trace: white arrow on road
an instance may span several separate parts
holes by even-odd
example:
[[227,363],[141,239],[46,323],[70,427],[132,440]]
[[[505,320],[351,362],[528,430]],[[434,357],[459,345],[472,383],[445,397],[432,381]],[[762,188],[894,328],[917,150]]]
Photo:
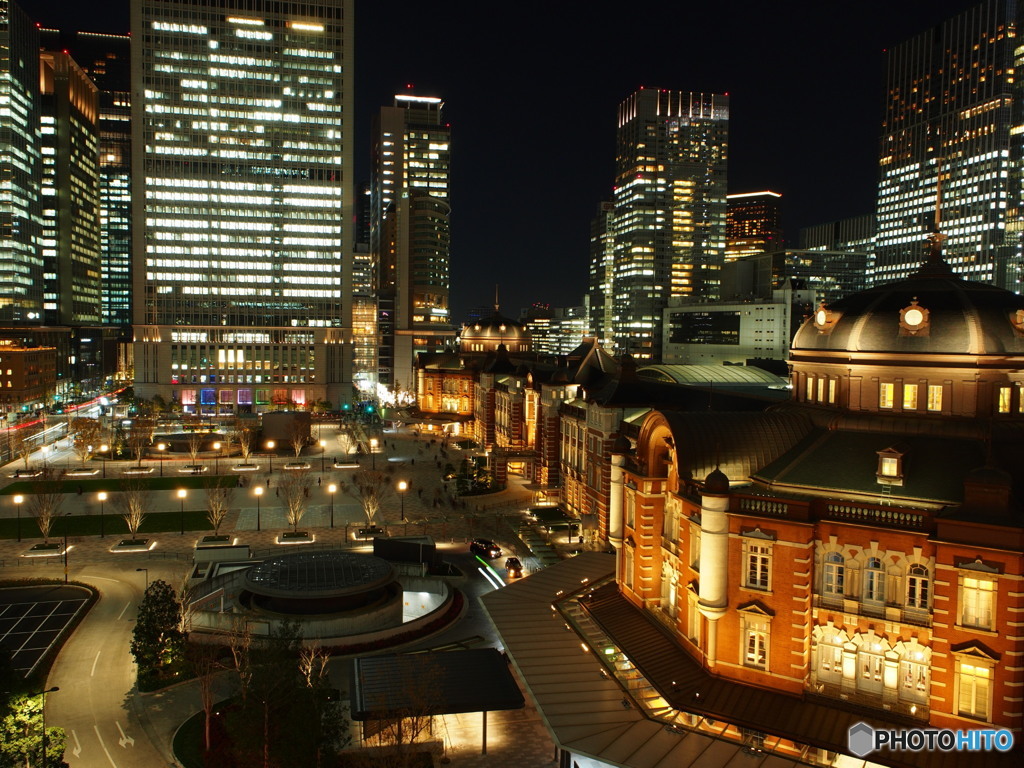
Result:
[[120,723],[115,721],[118,729],[121,735],[121,739],[119,739],[119,743],[124,749],[128,745],[134,746],[134,739],[126,735]]
[[72,753],[75,757],[79,757],[81,753],[82,749],[76,731],[72,730],[72,735],[75,743],[75,747],[72,751]]

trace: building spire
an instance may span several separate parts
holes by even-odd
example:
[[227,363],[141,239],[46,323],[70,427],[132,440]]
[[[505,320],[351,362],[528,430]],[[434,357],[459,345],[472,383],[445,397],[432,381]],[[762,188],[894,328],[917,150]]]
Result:
[[500,312],[499,296],[498,293],[499,289],[499,285],[495,283],[495,291],[494,308],[495,314],[499,314]]

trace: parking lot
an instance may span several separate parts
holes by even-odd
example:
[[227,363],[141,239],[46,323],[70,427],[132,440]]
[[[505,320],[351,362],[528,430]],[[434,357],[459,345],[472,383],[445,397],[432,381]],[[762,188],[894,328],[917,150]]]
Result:
[[60,634],[88,600],[89,592],[81,587],[62,586],[35,586],[0,589],[0,646],[10,652],[15,673],[28,676]]

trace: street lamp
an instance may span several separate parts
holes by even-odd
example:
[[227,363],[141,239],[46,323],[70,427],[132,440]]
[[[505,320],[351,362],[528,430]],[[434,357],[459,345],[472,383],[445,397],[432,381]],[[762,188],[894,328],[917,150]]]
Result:
[[69,518],[71,513],[67,512],[63,516],[65,519],[63,535],[64,578],[64,583],[68,584],[68,572],[69,568],[68,551],[68,532]]
[[104,504],[108,496],[106,492],[102,491],[98,493],[98,498],[100,502],[101,506],[101,514],[100,518],[101,526],[101,538],[105,537],[104,520],[105,522],[104,511]]
[[328,485],[327,491],[328,491],[330,499],[330,526],[333,530],[334,526],[334,495],[337,490],[337,485],[332,483]]
[[408,482],[404,480],[398,481],[397,487],[401,500],[401,519],[404,523],[406,520],[404,509],[404,505],[405,493],[408,488]]
[[266,447],[269,454],[269,473],[272,474],[273,470],[272,459],[273,461],[273,450],[276,444],[274,440],[268,440],[266,443]]
[[163,467],[164,457],[167,446],[166,444],[161,442],[156,446],[157,448],[160,461],[160,476],[163,477],[164,473]]
[[17,514],[17,541],[21,543],[20,516],[20,507],[24,500],[24,496],[20,495],[15,495],[13,500],[16,506]]
[[261,531],[260,504],[261,496],[262,496],[264,489],[262,485],[257,485],[254,489],[254,493],[256,497],[257,501],[257,531]]
[[136,572],[145,572],[145,587],[148,592],[149,581],[148,576],[148,568],[143,568],[139,567],[141,568],[136,568]]
[[322,452],[321,459],[321,473],[325,472],[325,457],[327,442],[326,440],[321,439],[319,443]]
[[47,469],[47,457],[50,447],[44,444],[41,448],[43,459],[44,473]]
[[215,474],[219,474],[219,453],[221,449],[221,442],[214,442],[212,447],[215,451]]
[[181,534],[182,536],[184,533],[184,501],[187,496],[187,490],[183,488],[177,490],[177,496],[180,501],[180,512]]
[[378,438],[371,438],[369,442],[370,442],[370,449],[371,455],[372,469],[375,470],[375,454],[378,444]]
[[48,693],[56,692],[60,690],[59,686],[54,686],[40,692],[41,700],[42,743],[42,758],[40,763],[41,767],[46,765],[46,743],[47,739],[46,735],[45,716],[45,695]]
[[109,447],[107,444],[103,444],[98,448],[101,456],[102,476],[105,480],[105,471],[107,456],[107,452],[109,451]]

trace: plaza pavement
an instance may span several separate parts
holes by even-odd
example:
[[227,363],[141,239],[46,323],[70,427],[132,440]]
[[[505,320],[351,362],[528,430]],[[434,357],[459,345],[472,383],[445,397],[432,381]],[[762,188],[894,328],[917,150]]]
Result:
[[[442,551],[465,553],[469,540],[480,535],[495,539],[508,551],[525,555],[512,536],[532,495],[514,482],[504,492],[453,502],[444,491],[440,473],[447,462],[457,467],[466,453],[452,446],[443,447],[439,438],[403,432],[385,432],[379,454],[361,457],[362,467],[387,470],[395,487],[400,479],[410,483],[403,500],[396,490],[389,493],[376,522],[393,535],[432,535]],[[149,553],[112,553],[109,548],[125,535],[122,521],[113,519],[114,498],[105,502],[109,534],[104,538],[93,536],[70,539],[68,578],[92,583],[105,593],[104,581],[119,580],[118,589],[130,588],[139,601],[146,579],[164,578],[177,588],[188,567],[197,540],[207,532],[163,533],[149,535],[157,544]],[[480,714],[476,713],[445,717],[449,764],[461,768],[497,766],[546,766],[554,763],[554,746],[528,696],[526,709],[488,714],[488,755],[480,754]],[[140,694],[133,688],[115,693],[162,759],[154,759],[152,751],[130,751],[123,745],[95,765],[148,768],[158,765],[174,765],[170,744],[175,730],[188,717],[201,709],[197,683],[185,683],[154,694]],[[274,493],[288,457],[280,455],[271,474],[264,458],[260,473],[245,473],[247,485],[236,490],[231,512],[220,530],[259,554],[282,550],[275,543],[278,534],[289,529],[280,500]],[[319,453],[304,457],[314,478],[306,514],[298,527],[314,533],[317,546],[363,545],[352,537],[366,521],[357,502],[339,490],[333,497],[335,528],[329,528],[331,500],[327,486],[350,481],[353,469],[333,469],[331,459],[342,452],[329,426],[320,437],[328,439],[323,473]],[[59,558],[25,558],[19,556],[40,539],[34,519],[22,519],[23,542],[0,540],[0,579],[60,578],[64,570]],[[94,494],[68,494],[61,512],[99,514],[99,503]],[[181,509],[173,491],[151,492],[152,511],[177,512]],[[347,686],[347,664],[338,660],[332,664],[332,679],[343,691]],[[204,492],[190,489],[185,510],[205,509]],[[46,708],[53,725],[61,725],[59,712],[67,709],[50,696]],[[474,633],[458,625],[435,639],[438,644]],[[66,759],[73,768],[90,766],[94,763],[74,756],[70,735]],[[0,496],[0,516],[15,517],[11,496]],[[0,489],[13,481],[10,477],[18,463],[0,469]],[[256,531],[256,482],[264,486],[259,512],[261,531]],[[108,462],[107,477],[115,476],[132,462]],[[75,459],[59,448],[49,455],[54,464]],[[239,460],[227,457],[219,459],[221,473]],[[165,473],[186,460],[165,462]],[[74,636],[62,652],[60,662],[74,641]],[[117,618],[134,623],[134,616],[124,615]],[[125,647],[123,664],[132,665]]]

